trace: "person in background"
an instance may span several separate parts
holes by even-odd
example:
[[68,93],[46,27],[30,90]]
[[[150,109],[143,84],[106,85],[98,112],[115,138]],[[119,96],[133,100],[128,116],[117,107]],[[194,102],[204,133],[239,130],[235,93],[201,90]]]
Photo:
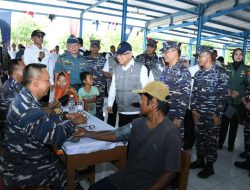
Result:
[[224,68],[214,64],[213,52],[213,48],[208,46],[199,46],[197,52],[194,56],[198,56],[198,61],[201,68],[194,76],[194,81],[192,93],[191,105],[191,109],[193,117],[195,123],[196,143],[196,148],[197,160],[190,164],[190,169],[202,168],[202,169],[197,176],[201,178],[207,178],[212,175],[214,175],[214,171],[213,164],[217,158],[217,140],[219,136],[219,132],[221,123],[221,118],[223,114],[224,107],[228,97],[228,76]]
[[111,45],[110,48],[110,52],[107,53],[105,57],[106,59],[106,60],[111,56],[115,56],[116,50],[115,46],[113,45]]
[[201,68],[199,64],[195,64],[197,65],[190,66],[188,69],[190,73],[192,78],[191,81],[191,90],[190,97],[189,101],[188,108],[186,111],[186,113],[184,119],[184,131],[183,148],[185,150],[192,149],[193,145],[194,147],[196,137],[195,136],[195,125],[192,114],[191,107],[191,101],[193,86],[195,73],[199,71]]
[[147,71],[146,67],[142,63],[138,63],[134,61],[132,53],[132,49],[131,45],[127,42],[121,42],[117,49],[117,59],[120,65],[114,66],[113,71],[112,80],[108,95],[108,107],[107,109],[109,113],[113,113],[113,105],[115,98],[116,100],[118,109],[119,117],[119,122],[118,126],[120,127],[129,123],[134,119],[139,117],[139,108],[135,105],[139,103],[140,99],[139,95],[132,93],[132,90],[143,87],[149,82]]
[[79,50],[80,55],[86,56],[84,54],[85,50],[83,46],[83,39],[80,37],[76,38],[78,39],[80,47]]
[[[243,109],[244,113],[244,118],[243,122],[244,128],[244,153],[243,151],[240,155],[240,157],[246,159],[243,161],[238,161],[234,162],[234,165],[239,168],[244,169],[246,169],[250,171],[250,71],[247,72],[248,76],[246,82],[245,95],[246,96],[242,98],[242,101],[244,105],[245,109]],[[250,177],[250,172],[249,175]]]
[[220,134],[218,142],[218,149],[222,149],[229,127],[228,146],[228,151],[233,151],[239,122],[239,115],[240,111],[242,108],[242,104],[241,100],[245,95],[244,93],[246,81],[248,77],[247,72],[249,71],[249,67],[245,65],[244,66],[243,57],[243,53],[242,49],[238,48],[236,48],[235,50],[234,48],[232,55],[233,63],[225,67],[225,68],[229,75],[229,84],[230,96],[227,102],[225,109],[226,110],[228,106],[232,105],[237,111],[229,118],[224,114],[222,118],[222,122],[220,130]]
[[145,52],[146,53],[141,54],[137,56],[136,55],[135,61],[138,62],[142,63],[147,68],[148,72],[148,77],[150,77],[151,72],[153,76],[153,80],[160,80],[160,76],[163,69],[160,65],[159,59],[156,53],[157,45],[158,42],[150,38],[148,39],[147,40],[147,48]]
[[[46,48],[43,47],[44,38],[45,34],[43,31],[39,30],[34,30],[31,35],[31,38],[33,42],[33,44],[25,49],[24,53],[23,58],[25,65],[27,65],[33,63],[41,64],[46,65],[48,72],[50,71],[50,67],[49,63],[50,59],[49,52]],[[49,91],[48,94],[41,99],[41,102],[46,103],[50,102],[49,101]],[[54,75],[50,75],[50,78],[54,79]]]
[[72,87],[70,85],[70,78],[68,74],[69,73],[64,72],[60,72],[56,77],[54,93],[54,99],[57,100],[58,100],[66,95],[69,97],[71,95],[75,96],[74,97],[74,101],[77,102],[78,98],[78,96],[76,90]]
[[[86,123],[87,119],[80,113],[48,114],[44,112],[39,101],[44,95],[46,95],[50,87],[49,76],[45,65],[39,64],[30,64],[25,67],[23,74],[23,80],[24,88],[14,97],[7,116],[7,124],[4,142],[4,151],[0,169],[1,173],[8,188],[19,188],[48,186],[56,190],[66,190],[66,170],[59,160],[49,148],[52,145],[56,144],[60,145],[73,135],[73,136],[83,132],[81,128],[77,128],[74,126]],[[64,119],[68,121],[63,121]]]
[[80,88],[82,83],[80,79],[80,73],[83,71],[89,71],[89,67],[87,61],[84,56],[80,55],[79,50],[80,47],[78,39],[77,39],[74,37],[69,37],[67,40],[67,51],[66,51],[61,55],[59,55],[58,59],[55,65],[54,71],[55,75],[63,71],[68,73],[70,76],[70,85],[76,89],[77,90]]
[[160,77],[160,81],[164,82],[168,86],[170,90],[170,109],[168,113],[168,117],[176,126],[179,130],[182,137],[184,136],[184,125],[183,121],[185,116],[186,111],[188,107],[190,97],[191,81],[191,77],[190,73],[186,67],[180,62],[180,58],[181,52],[179,43],[172,41],[163,42],[163,48],[161,49],[166,65]]
[[20,59],[24,60],[23,57],[25,49],[25,48],[22,44],[18,44],[18,53],[17,51],[15,59]]
[[3,132],[4,132],[6,124],[6,118],[11,102],[17,93],[18,94],[21,90],[23,86],[21,84],[23,80],[23,72],[25,65],[21,59],[13,59],[9,62],[8,67],[8,72],[9,78],[5,82],[1,88],[0,95],[0,131]]
[[99,92],[97,87],[93,86],[94,82],[92,73],[87,71],[88,72],[82,72],[80,75],[81,80],[83,85],[83,87],[78,90],[78,95],[80,99],[83,99],[84,103],[87,104],[89,114],[96,115],[96,102],[98,95],[99,97]]
[[[115,53],[112,55],[108,56],[108,58],[106,60],[104,67],[103,66],[102,72],[103,76],[107,79],[107,87],[106,89],[107,93],[107,97],[109,91],[112,79],[113,71],[114,67],[118,66],[119,64],[117,60],[116,54]],[[114,127],[116,126],[117,112],[117,104],[115,99],[112,108],[112,113],[109,113],[108,111],[108,116],[107,123],[110,125]]]
[[59,47],[60,46],[56,45],[54,50],[51,54],[50,52],[50,59],[49,63],[50,67],[49,68],[50,82],[51,86],[54,86],[54,81],[55,77],[54,76],[54,72],[55,64],[58,58],[59,54]]
[[49,67],[49,51],[43,47],[44,37],[46,35],[43,31],[39,30],[34,30],[31,35],[31,38],[33,42],[33,44],[25,49],[23,59],[24,57],[24,63],[27,65],[33,63],[37,63],[46,65],[47,70]]
[[15,59],[16,57],[17,52],[18,52],[16,48],[16,44],[14,43],[12,43],[11,46],[10,50],[8,52],[11,58],[11,59]]
[[102,131],[97,132],[90,131],[86,131],[82,134],[87,137],[105,141],[111,141],[120,142],[129,141],[128,158],[124,171],[117,172],[93,184],[88,190],[106,190],[153,189],[166,189],[176,175],[181,169],[181,138],[178,130],[166,116],[169,108],[168,99],[169,101],[169,90],[164,83],[157,81],[149,82],[143,89],[136,89],[132,92],[140,94],[140,107],[141,117],[135,119],[129,124],[117,129],[112,132]]
[[223,67],[225,66],[224,58],[221,56],[220,55],[217,59],[217,62],[218,60]]
[[96,117],[97,117],[102,120],[104,120],[103,111],[104,100],[105,96],[106,80],[102,73],[102,70],[106,61],[104,57],[99,53],[100,49],[100,40],[91,40],[90,43],[90,50],[91,52],[89,56],[86,56],[90,70],[93,75],[94,82],[94,86],[96,86],[97,87],[100,94],[97,98],[96,105]]

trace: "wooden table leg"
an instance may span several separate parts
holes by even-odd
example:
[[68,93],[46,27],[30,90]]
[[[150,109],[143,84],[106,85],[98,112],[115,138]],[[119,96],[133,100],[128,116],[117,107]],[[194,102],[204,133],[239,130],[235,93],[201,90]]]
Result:
[[73,165],[71,162],[72,162],[69,155],[68,157],[67,155],[67,190],[74,190],[74,175],[75,173]]

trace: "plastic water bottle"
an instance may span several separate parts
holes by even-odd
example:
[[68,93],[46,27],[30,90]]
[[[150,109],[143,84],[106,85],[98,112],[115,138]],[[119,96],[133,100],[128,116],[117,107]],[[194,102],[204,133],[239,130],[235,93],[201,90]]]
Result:
[[77,112],[82,113],[83,115],[84,111],[84,101],[83,103],[82,99],[79,98],[78,100],[77,107]]
[[75,104],[73,95],[70,95],[69,99],[68,106],[69,113],[75,112]]

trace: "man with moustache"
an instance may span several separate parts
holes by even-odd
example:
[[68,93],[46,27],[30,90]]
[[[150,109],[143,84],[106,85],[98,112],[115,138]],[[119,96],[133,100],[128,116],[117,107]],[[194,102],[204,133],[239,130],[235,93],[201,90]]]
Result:
[[[21,188],[32,187],[48,186],[56,190],[66,190],[66,170],[55,155],[50,150],[48,145],[61,144],[67,139],[73,135],[76,135],[83,130],[75,127],[75,126],[86,122],[86,118],[78,113],[64,114],[60,115],[52,114],[46,114],[38,101],[48,92],[50,86],[48,73],[45,65],[39,64],[29,64],[24,68],[23,80],[24,88],[14,97],[7,116],[7,128],[4,143],[4,149],[3,158],[0,169],[6,184],[8,188],[15,187]],[[68,120],[63,122],[63,119],[70,119]]]

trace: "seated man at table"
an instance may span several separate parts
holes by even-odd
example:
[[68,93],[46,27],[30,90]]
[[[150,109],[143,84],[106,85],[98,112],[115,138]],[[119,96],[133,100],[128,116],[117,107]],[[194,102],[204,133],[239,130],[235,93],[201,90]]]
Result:
[[89,190],[102,190],[106,189],[111,190],[124,190],[163,189],[167,187],[175,176],[177,172],[180,172],[181,168],[181,138],[178,130],[166,116],[169,106],[167,100],[169,96],[169,89],[161,81],[153,81],[145,86],[143,89],[132,91],[141,95],[140,106],[140,111],[143,116],[132,121],[131,123],[112,132],[102,131],[98,132],[85,130],[84,136],[100,140],[113,141],[129,141],[129,148],[127,164],[124,171],[113,174],[99,181],[91,186]]
[[6,116],[9,109],[9,106],[12,100],[17,93],[22,89],[22,85],[21,83],[23,79],[23,71],[25,66],[24,62],[20,59],[12,59],[8,64],[8,76],[9,74],[8,80],[6,80],[0,90],[0,131],[3,130],[5,130],[6,122]]
[[[81,129],[76,129],[75,126],[86,122],[86,118],[80,114],[76,113],[60,115],[53,114],[47,115],[42,108],[39,102],[40,99],[47,94],[50,86],[48,73],[45,65],[39,64],[30,64],[25,67],[23,75],[23,82],[24,86],[20,92],[20,93],[15,96],[10,106],[7,116],[7,127],[4,142],[4,150],[2,162],[0,166],[0,170],[5,182],[8,187],[17,187],[21,188],[30,187],[49,186],[54,190],[66,190],[66,171],[55,155],[49,149],[48,145],[58,144],[62,144],[65,140],[81,131]],[[63,119],[71,119],[69,120],[63,122]]]

